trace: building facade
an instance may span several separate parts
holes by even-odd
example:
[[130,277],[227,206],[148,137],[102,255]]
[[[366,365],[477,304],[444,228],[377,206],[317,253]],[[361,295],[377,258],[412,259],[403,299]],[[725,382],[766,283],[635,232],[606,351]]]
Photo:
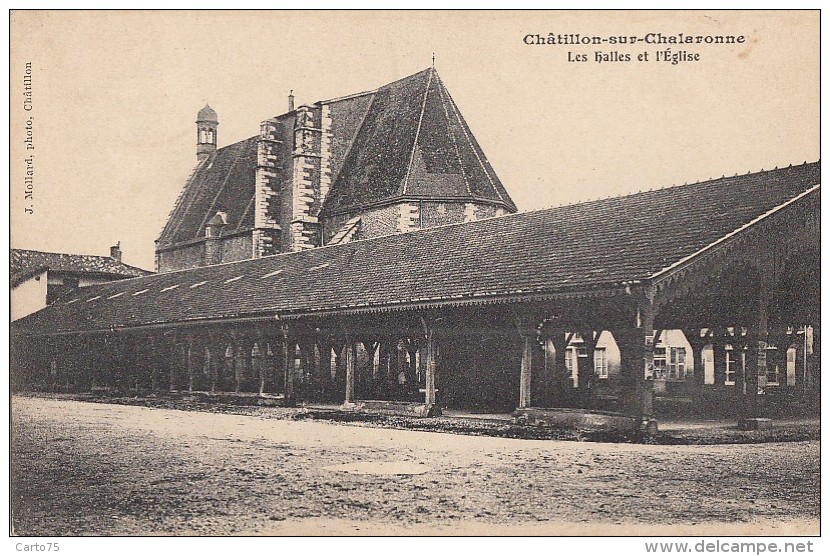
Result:
[[128,278],[144,276],[153,273],[139,268],[124,264],[121,260],[120,244],[111,247],[109,257],[102,256],[56,253],[19,249],[11,249],[10,255],[11,320],[13,321],[40,310],[61,297],[70,293],[78,288]]

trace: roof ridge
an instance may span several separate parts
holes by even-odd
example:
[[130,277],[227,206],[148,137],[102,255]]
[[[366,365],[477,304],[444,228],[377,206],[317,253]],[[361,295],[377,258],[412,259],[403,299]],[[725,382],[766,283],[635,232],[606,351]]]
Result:
[[69,256],[74,257],[92,257],[108,259],[115,261],[113,258],[108,255],[89,254],[81,253],[71,253],[51,251],[43,251],[31,249],[15,248],[10,248],[10,251],[38,253],[42,254],[53,255]]
[[677,188],[708,184],[714,182],[744,177],[750,175],[757,175],[766,174],[770,172],[779,172],[790,169],[794,169],[819,163],[820,159],[815,161],[783,167],[757,171],[744,174],[737,174],[730,176],[723,175],[717,178],[679,183],[624,193],[617,193],[591,199],[585,199],[542,207],[525,211],[521,211],[513,214],[526,214],[586,204],[595,203],[612,199],[625,198],[648,194]]
[[430,72],[425,88],[415,135],[409,161],[404,178],[402,194],[406,195],[406,191],[408,184],[410,175],[412,170],[412,166],[418,146],[418,142],[425,112],[427,100],[429,93],[430,86],[432,82],[432,72]]
[[413,78],[422,74],[426,72],[433,71],[437,72],[434,67],[430,67],[423,70],[418,71],[410,75],[406,76],[385,84],[377,88],[376,91],[390,87],[399,83]]
[[[333,98],[315,101],[313,104],[330,104],[363,96],[375,94],[380,88],[369,90],[363,92],[351,94]],[[287,112],[281,115],[286,115],[292,112]]]
[[[373,89],[351,94],[343,95],[341,96],[313,101],[312,104],[328,104],[367,95],[375,94],[382,89],[389,87],[398,83],[416,76],[424,72],[435,68],[428,68],[390,82]],[[273,117],[274,118],[278,118],[292,113],[296,111],[296,110],[283,113]]]
[[[67,259],[69,263],[75,261],[80,262],[87,261],[91,259],[103,263],[107,263],[113,266],[113,271],[116,271],[122,268],[152,274],[155,272],[143,268],[125,263],[108,255],[57,252],[53,251],[43,251],[30,249],[10,248],[10,255],[17,253],[31,253],[39,255],[51,256],[63,259]],[[115,272],[101,268],[103,269],[91,269],[83,270],[83,272],[112,274]],[[51,269],[48,264],[41,263],[37,265]],[[26,261],[20,261],[25,263]]]

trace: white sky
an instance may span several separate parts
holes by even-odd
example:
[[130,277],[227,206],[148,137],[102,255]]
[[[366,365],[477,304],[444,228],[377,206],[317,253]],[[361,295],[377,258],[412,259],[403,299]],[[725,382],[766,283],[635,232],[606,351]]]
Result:
[[[286,111],[288,89],[293,89],[299,104],[372,89],[430,66],[433,51],[438,71],[520,211],[819,159],[819,12],[489,12],[485,13],[347,12],[18,12],[11,18],[11,234],[13,247],[103,255],[120,239],[125,262],[153,269],[153,243],[195,163],[195,114],[207,101],[218,113],[220,147],[258,133],[260,120]],[[550,32],[589,35],[643,35],[650,32],[747,36],[744,45],[690,45],[672,48],[701,54],[701,62],[674,65],[656,62],[594,63],[594,50],[655,54],[657,45],[568,47],[525,45],[523,36]],[[27,115],[35,116],[35,214],[23,214],[23,124]],[[33,111],[22,112],[24,62],[33,62]],[[590,55],[587,63],[568,62],[568,51]]]

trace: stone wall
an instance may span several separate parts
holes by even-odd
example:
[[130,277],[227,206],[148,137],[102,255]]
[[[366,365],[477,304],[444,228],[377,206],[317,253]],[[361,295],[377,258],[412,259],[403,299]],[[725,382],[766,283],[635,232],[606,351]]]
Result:
[[166,272],[187,269],[202,266],[204,258],[204,241],[186,246],[179,247],[169,251],[157,252],[157,260],[158,272]]
[[361,238],[363,239],[393,234],[400,231],[398,225],[399,211],[397,207],[393,205],[367,211],[361,218]]
[[420,202],[406,202],[368,210],[329,217],[323,222],[323,234],[324,244],[329,242],[334,235],[353,217],[361,215],[360,233],[352,239],[365,239],[443,225],[470,221],[502,215],[506,211],[495,206],[471,203],[418,201]]
[[291,139],[281,121],[271,119],[262,122],[257,145],[257,164],[255,180],[255,218],[254,225],[256,230],[253,236],[253,250],[248,256],[258,257],[274,254],[281,251],[279,231],[281,229],[280,218],[281,191],[284,185],[284,169],[287,163],[285,142]]
[[242,260],[251,259],[253,250],[252,239],[252,234],[246,232],[246,234],[222,239],[222,255],[221,262],[224,263]]
[[448,224],[463,222],[465,221],[465,205],[461,203],[427,202],[420,203],[420,226],[423,228],[428,228]]
[[297,251],[319,246],[321,242],[318,216],[321,205],[320,190],[322,129],[321,110],[305,106],[298,107],[294,130],[292,216],[289,232],[291,245],[290,250]]

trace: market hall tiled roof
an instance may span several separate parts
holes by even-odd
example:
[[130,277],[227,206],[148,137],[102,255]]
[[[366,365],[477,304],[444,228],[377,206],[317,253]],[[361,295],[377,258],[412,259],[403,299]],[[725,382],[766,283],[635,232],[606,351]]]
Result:
[[143,269],[125,264],[111,257],[106,256],[84,255],[47,252],[21,249],[10,249],[10,264],[11,286],[15,285],[27,277],[46,270],[71,274],[80,274],[111,278],[130,278],[144,276],[153,273]]
[[372,310],[405,309],[430,302],[460,305],[506,297],[619,287],[628,282],[647,280],[786,205],[820,195],[820,162],[572,205],[435,228],[232,263],[154,275],[85,288],[11,326],[23,334],[46,334],[115,329],[167,323],[188,323],[214,319],[294,315],[359,309]]

